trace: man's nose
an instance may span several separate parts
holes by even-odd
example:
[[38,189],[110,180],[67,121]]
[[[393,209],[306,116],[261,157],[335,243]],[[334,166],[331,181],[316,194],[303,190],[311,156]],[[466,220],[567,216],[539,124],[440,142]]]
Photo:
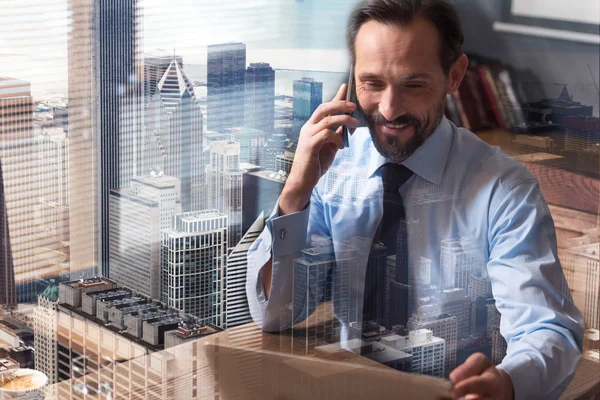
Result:
[[400,93],[392,87],[388,87],[382,94],[379,105],[379,111],[381,115],[389,121],[392,121],[406,113],[406,108],[404,107],[402,97]]

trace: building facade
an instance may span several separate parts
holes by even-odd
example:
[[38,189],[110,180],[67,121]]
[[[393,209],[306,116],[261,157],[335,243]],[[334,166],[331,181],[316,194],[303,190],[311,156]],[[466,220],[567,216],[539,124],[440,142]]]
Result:
[[262,131],[268,136],[274,133],[274,124],[275,119],[274,115],[275,105],[275,72],[268,63],[251,63],[246,70],[245,77],[245,103],[244,126],[256,129]]
[[292,137],[290,138],[293,142],[297,143],[302,126],[306,123],[318,106],[322,103],[323,89],[323,82],[317,82],[312,78],[304,78],[293,82],[293,114]]

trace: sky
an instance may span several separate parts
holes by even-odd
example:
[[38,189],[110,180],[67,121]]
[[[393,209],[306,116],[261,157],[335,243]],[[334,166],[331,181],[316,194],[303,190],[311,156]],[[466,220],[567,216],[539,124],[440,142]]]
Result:
[[[345,22],[355,1],[351,0],[177,0],[138,0],[142,10],[142,44],[145,54],[160,49],[175,49],[187,64],[206,64],[206,47],[210,44],[240,41],[247,44],[247,62],[269,62],[275,68],[298,69],[329,71],[347,71],[349,62],[345,46]],[[66,0],[0,0],[0,75],[31,81],[33,97],[67,96],[67,90],[69,13]]]

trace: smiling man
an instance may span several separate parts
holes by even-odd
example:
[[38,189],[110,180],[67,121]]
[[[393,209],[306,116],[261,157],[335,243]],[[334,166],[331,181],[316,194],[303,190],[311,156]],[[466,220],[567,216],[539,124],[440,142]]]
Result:
[[[520,164],[466,130],[455,126],[444,117],[445,96],[458,90],[469,61],[462,51],[463,39],[461,21],[452,3],[442,0],[369,0],[360,2],[349,18],[347,40],[354,68],[358,105],[344,100],[345,84],[331,102],[320,105],[301,131],[292,171],[264,231],[249,251],[247,293],[253,319],[266,331],[280,331],[306,318],[325,297],[330,278],[334,311],[341,324],[342,345],[359,330],[374,326],[415,339],[409,332],[427,328],[446,342],[441,368],[428,371],[436,375],[440,371],[454,381],[453,394],[458,398],[514,399],[558,398],[572,378],[580,356],[583,322],[570,297],[558,256],[554,223],[535,179]],[[468,309],[454,306],[465,302],[465,295],[492,297],[501,316],[500,331],[507,343],[507,355],[497,367],[482,353],[473,354],[462,365],[456,366],[457,339],[467,340],[474,329]],[[359,127],[359,121],[348,114],[357,110],[368,124],[353,133],[349,148],[344,148],[339,126]],[[492,292],[475,289],[475,282],[488,282]]]

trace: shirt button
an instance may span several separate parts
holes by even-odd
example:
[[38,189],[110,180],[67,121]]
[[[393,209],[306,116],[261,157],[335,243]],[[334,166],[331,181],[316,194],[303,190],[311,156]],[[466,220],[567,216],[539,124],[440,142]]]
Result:
[[280,234],[280,238],[283,240],[285,237],[286,231],[285,229],[281,229]]

